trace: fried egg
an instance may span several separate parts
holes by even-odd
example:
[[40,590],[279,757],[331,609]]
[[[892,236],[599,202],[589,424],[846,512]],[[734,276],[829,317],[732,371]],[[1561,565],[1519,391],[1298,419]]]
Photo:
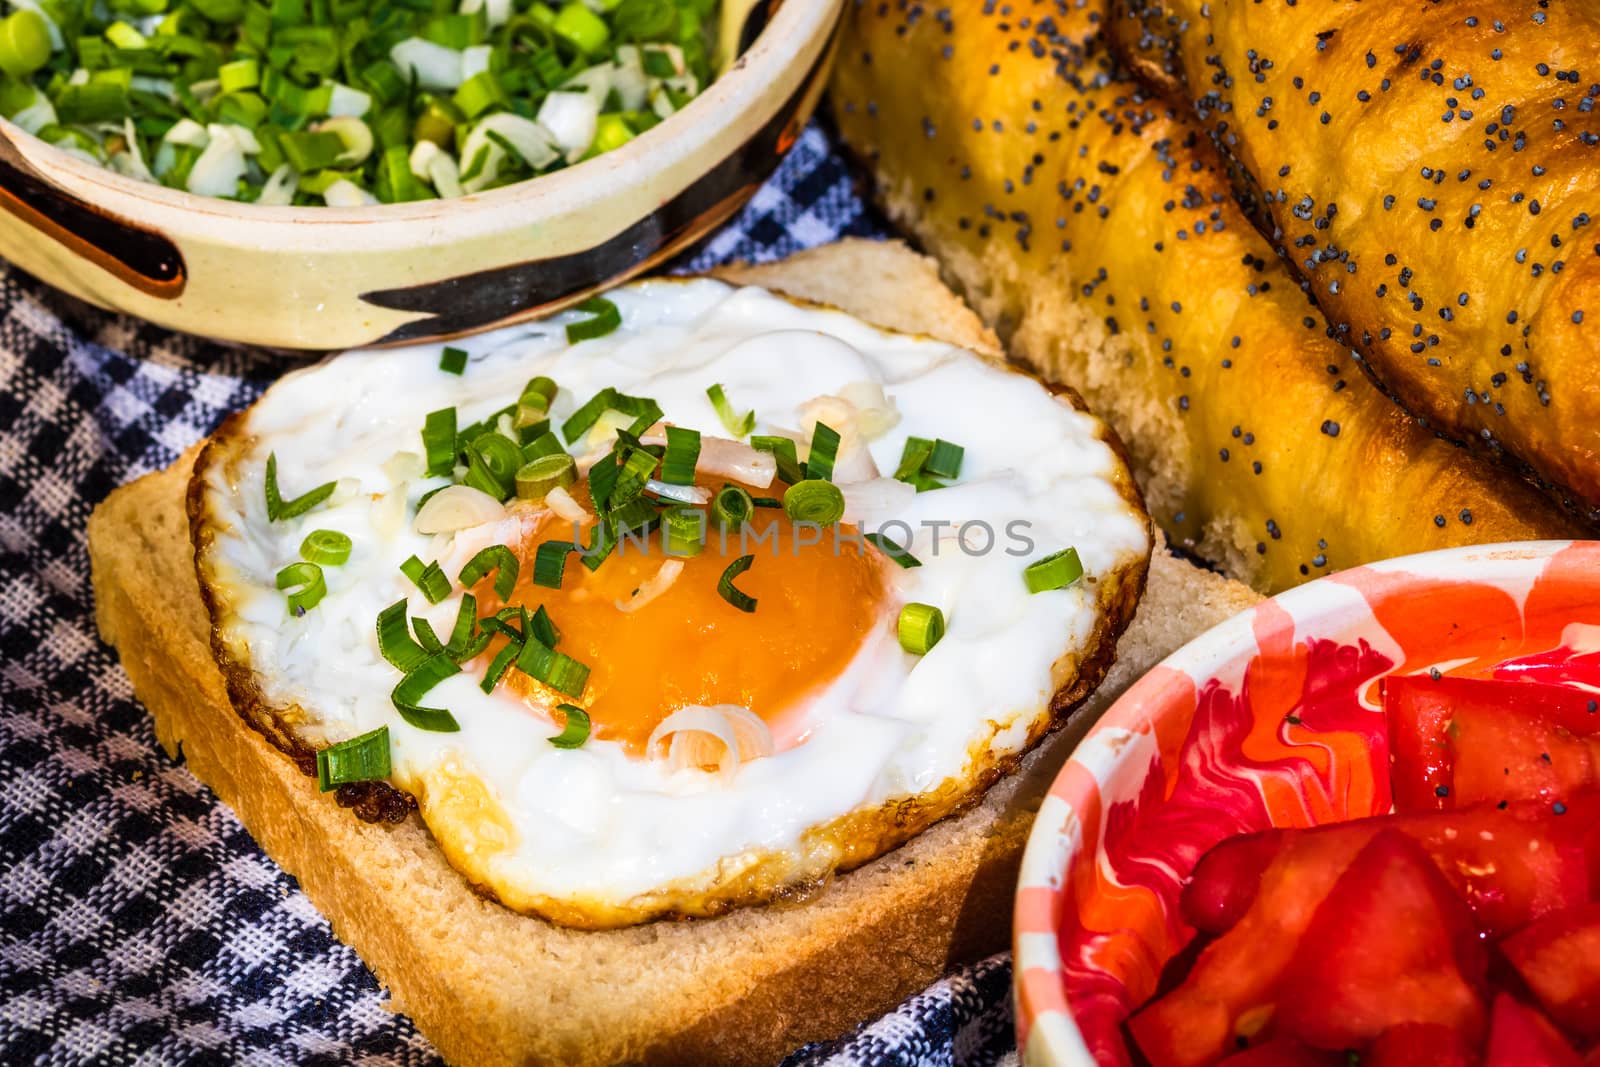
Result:
[[[639,282],[608,294],[621,325],[584,340],[595,318],[579,311],[461,341],[442,359],[439,345],[343,353],[285,377],[216,434],[197,463],[189,496],[198,572],[213,621],[213,645],[240,713],[296,756],[380,736],[388,785],[407,796],[453,866],[509,907],[577,927],[613,927],[667,915],[701,916],[794,894],[880,855],[978,796],[1098,681],[1141,588],[1151,546],[1149,522],[1107,428],[1064,396],[1005,364],[936,340],[884,331],[838,311],[708,279]],[[619,492],[604,483],[620,462],[670,446],[685,429],[701,435],[691,480],[639,463],[645,505],[698,509],[728,484],[743,488],[756,505],[744,524],[706,522],[702,544],[668,554],[662,532],[613,536],[609,556],[586,556]],[[460,449],[430,457],[422,427],[444,410],[533,454],[531,435],[554,432],[577,477],[551,492],[494,493]],[[844,513],[836,522],[803,522],[788,515],[785,449],[838,490]],[[413,681],[378,636],[385,609],[404,640],[451,662],[407,701],[396,687]],[[348,537],[348,558],[320,564],[321,598],[298,597],[309,545],[315,530]],[[553,381],[548,427],[527,427],[517,402],[535,376]],[[537,651],[588,672],[553,677],[524,656],[537,616],[553,625]],[[515,557],[516,581],[497,591],[508,567],[462,578],[464,567],[498,545]],[[268,505],[268,472],[282,502],[333,483],[311,507]],[[932,441],[960,446],[959,460],[917,464]],[[548,542],[565,563],[555,583],[540,556]],[[1062,570],[1071,548],[1083,575]],[[916,628],[933,614],[943,635]]]

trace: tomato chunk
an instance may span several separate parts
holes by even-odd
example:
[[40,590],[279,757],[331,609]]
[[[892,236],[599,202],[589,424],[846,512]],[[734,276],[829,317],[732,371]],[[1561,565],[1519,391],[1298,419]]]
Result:
[[1342,1067],[1346,1062],[1346,1056],[1325,1050],[1314,1049],[1290,1038],[1274,1038],[1266,1042],[1229,1056],[1220,1062],[1220,1067]]
[[1349,865],[1317,910],[1297,948],[1279,990],[1277,1029],[1318,1048],[1345,1049],[1368,1044],[1390,1029],[1410,1022],[1447,1026],[1468,1042],[1481,1041],[1488,1018],[1480,993],[1488,965],[1469,911],[1419,844],[1403,833],[1386,829],[1374,836]]
[[1581,1067],[1582,1061],[1562,1037],[1553,1024],[1535,1009],[1522,1004],[1509,995],[1502,992],[1495,998],[1485,1067]]
[[1571,1034],[1584,1041],[1600,1038],[1600,901],[1547,916],[1501,942],[1501,948],[1550,1017]]
[[1600,693],[1530,680],[1509,681],[1422,674],[1388,677],[1383,686],[1393,763],[1392,782],[1397,812],[1440,810],[1486,801],[1541,799],[1548,802],[1600,783]]
[[[1597,888],[1592,872],[1600,859],[1594,838],[1600,838],[1600,794],[1586,794],[1567,801],[1565,814],[1557,815],[1550,806],[1533,802],[1399,816],[1379,816],[1303,830],[1271,830],[1224,840],[1202,858],[1179,900],[1183,916],[1200,931],[1223,934],[1243,916],[1257,897],[1271,863],[1287,849],[1299,851],[1333,848],[1336,856],[1351,856],[1383,829],[1395,829],[1420,843],[1472,910],[1481,929],[1492,935],[1508,933],[1539,917],[1590,897]],[[1334,838],[1349,840],[1323,844]]]
[[1458,1031],[1448,1026],[1425,1023],[1408,1023],[1386,1030],[1361,1056],[1361,1067],[1475,1067],[1480,1058],[1477,1050],[1466,1042]]

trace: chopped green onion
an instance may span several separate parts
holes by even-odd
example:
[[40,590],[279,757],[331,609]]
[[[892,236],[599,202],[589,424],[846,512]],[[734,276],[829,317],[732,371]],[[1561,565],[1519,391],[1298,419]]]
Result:
[[526,630],[535,638],[548,646],[553,648],[559,643],[561,635],[559,630],[555,625],[543,605],[540,605],[528,622]]
[[564,450],[559,439],[553,432],[543,432],[523,445],[522,454],[525,463],[539,458],[543,456],[564,454]]
[[844,515],[845,503],[842,491],[829,481],[812,478],[796,483],[787,490],[783,499],[784,511],[792,521],[811,523],[825,526],[838,522]]
[[322,600],[327,591],[322,568],[315,563],[307,562],[296,562],[285,567],[276,574],[276,587],[281,590],[299,587],[287,595],[288,609],[293,616],[300,617]]
[[532,401],[534,397],[542,401],[541,406],[547,410],[553,403],[559,387],[554,380],[546,376],[536,376],[527,383],[521,395],[522,401]]
[[43,16],[32,10],[23,8],[14,11],[0,22],[0,70],[16,78],[25,78],[48,64],[51,56],[51,42],[49,24]]
[[411,621],[412,627],[421,645],[428,655],[444,652],[444,645],[428,620],[422,617],[413,617]]
[[317,776],[320,792],[328,792],[343,784],[386,779],[391,774],[391,754],[388,727],[385,725],[367,733],[340,742],[319,750],[316,755]]
[[427,415],[422,432],[422,437],[427,460],[426,474],[430,477],[447,476],[452,474],[456,458],[456,437],[457,417],[455,407],[434,411]]
[[572,444],[593,427],[603,413],[610,408],[617,391],[611,387],[606,387],[575,411],[562,425],[562,434],[567,444]]
[[820,421],[815,424],[812,443],[805,468],[806,479],[831,480],[841,436],[830,427]]
[[255,58],[246,57],[241,59],[221,65],[218,70],[218,76],[221,92],[227,94],[255,88],[260,84],[260,68]]
[[627,503],[637,498],[643,490],[645,484],[655,472],[659,460],[653,453],[642,449],[630,452],[620,467],[615,485],[609,497],[609,504],[614,507]]
[[492,693],[506,672],[521,653],[522,643],[515,640],[508,640],[491,661],[480,684],[480,689],[485,693]]
[[562,450],[555,454],[541,456],[523,464],[516,472],[516,494],[519,499],[541,503],[552,489],[567,488],[575,484],[577,476],[575,460]]
[[459,724],[448,710],[423,707],[419,703],[436,684],[460,672],[460,668],[448,655],[441,652],[430,655],[407,674],[392,692],[391,700],[405,722],[418,729],[434,732],[455,732],[460,729]]
[[610,523],[603,521],[594,526],[590,544],[581,549],[581,557],[586,568],[592,572],[597,570],[616,547],[616,539]]
[[594,55],[609,41],[610,33],[608,25],[579,0],[570,0],[560,10],[551,28],[557,37],[572,45],[584,55]]
[[516,661],[517,668],[530,676],[558,691],[574,697],[580,697],[585,689],[590,671],[589,667],[574,659],[543,644],[536,639],[529,637]]
[[569,554],[576,549],[572,542],[559,540],[548,540],[541,543],[536,551],[533,584],[549,588],[561,589],[566,562]]
[[1075,547],[1069,547],[1035,561],[1024,570],[1024,577],[1029,593],[1036,593],[1064,588],[1076,582],[1084,573],[1082,564]]
[[904,650],[915,655],[924,655],[939,642],[945,631],[945,621],[942,611],[937,607],[929,604],[912,602],[902,606],[897,623],[897,635],[899,643]]
[[878,549],[900,566],[907,569],[921,566],[921,562],[909,552],[907,548],[897,543],[886,535],[879,533],[869,533],[864,535],[863,539]]
[[473,594],[466,592],[462,596],[450,640],[444,644],[444,649],[459,663],[471,658],[477,653],[472,651],[474,646],[473,635],[477,620],[476,600]]
[[748,554],[739,557],[729,564],[720,577],[718,583],[718,591],[724,600],[739,610],[748,613],[753,613],[757,606],[757,599],[749,596],[734,586],[733,581],[752,566],[754,557]]
[[930,456],[924,463],[923,470],[928,474],[941,478],[954,479],[959,476],[964,456],[964,447],[939,438],[934,443]]
[[407,602],[403,598],[380,612],[377,621],[377,634],[380,653],[392,665],[403,672],[412,670],[427,658],[427,652],[413,638],[408,627],[406,614]]
[[[566,328],[567,341],[572,344],[609,335],[621,325],[620,311],[614,303],[602,297],[592,297],[577,305],[577,310],[593,317],[569,323]],[[577,7],[587,13],[580,3],[568,4],[569,8]]]
[[349,536],[341,532],[324,529],[318,529],[309,533],[303,541],[300,550],[302,558],[316,564],[327,566],[341,566],[348,561],[352,548],[352,542]]
[[690,506],[668,509],[662,516],[664,550],[668,556],[692,557],[698,555],[703,549],[706,537],[707,515],[705,511]]
[[288,132],[279,137],[278,143],[289,163],[298,171],[302,173],[320,170],[335,165],[346,151],[344,143],[335,133],[314,131]]
[[524,465],[520,445],[500,433],[491,431],[481,434],[467,446],[468,472],[463,483],[480,489],[503,501],[515,491],[517,471]]
[[617,535],[629,534],[640,536],[648,533],[659,520],[661,512],[645,498],[635,498],[615,508],[608,517],[608,524]]
[[696,466],[701,449],[701,434],[695,430],[670,426],[665,429],[667,441],[666,450],[661,463],[660,480],[672,485],[693,485]]
[[562,712],[565,718],[562,733],[548,739],[552,746],[562,749],[574,749],[580,747],[589,737],[591,730],[591,722],[587,713],[581,708],[569,703],[560,703],[557,709]]
[[463,374],[467,365],[468,353],[463,349],[447,346],[442,349],[439,367],[441,371],[459,376]]
[[465,588],[471,588],[492,570],[497,572],[493,588],[498,598],[503,601],[508,600],[515,586],[519,570],[518,557],[505,545],[491,545],[480,550],[463,568],[458,577],[460,584]]
[[275,453],[270,453],[267,461],[265,476],[265,494],[269,521],[275,521],[297,517],[309,511],[330,497],[335,490],[337,482],[329,481],[292,500],[284,501],[281,496],[277,480],[277,470]]
[[760,508],[781,509],[783,505],[782,499],[775,497],[761,496],[759,497],[751,497],[751,502],[754,507]]
[[436,604],[443,600],[450,592],[450,583],[436,561],[424,565],[414,554],[400,565],[401,571],[419,588],[430,603]]
[[926,464],[933,452],[934,442],[928,439],[912,436],[905,441],[899,464],[893,476],[895,480],[910,481],[923,472]]
[[729,484],[724,486],[712,500],[711,515],[721,531],[739,532],[750,519],[754,505],[750,494],[741,487]]
[[755,414],[753,410],[738,415],[724,393],[723,387],[719,384],[713,384],[707,388],[706,392],[725,430],[736,439],[741,439],[752,431],[755,424]]
[[799,465],[795,440],[786,437],[757,435],[750,438],[750,445],[758,450],[773,454],[777,462],[778,476],[784,481],[791,484],[805,479],[805,474]]

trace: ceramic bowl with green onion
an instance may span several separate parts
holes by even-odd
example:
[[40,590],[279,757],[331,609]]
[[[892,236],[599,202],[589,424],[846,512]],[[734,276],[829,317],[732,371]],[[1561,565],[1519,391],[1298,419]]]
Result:
[[0,256],[51,284],[97,305],[220,341],[320,350],[448,338],[546,314],[648,269],[705,234],[742,205],[792,146],[824,87],[843,0],[126,0],[110,0],[108,17],[90,23],[71,0],[12,0],[0,30],[0,206]]

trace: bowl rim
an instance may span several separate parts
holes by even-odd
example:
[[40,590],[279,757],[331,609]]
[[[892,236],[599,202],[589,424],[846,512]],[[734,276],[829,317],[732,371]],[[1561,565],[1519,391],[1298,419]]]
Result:
[[[1252,623],[1263,604],[1276,604],[1294,620],[1297,632],[1313,622],[1351,614],[1348,576],[1356,572],[1405,572],[1427,577],[1469,580],[1469,575],[1485,576],[1484,564],[1498,564],[1514,571],[1539,566],[1574,544],[1595,543],[1576,539],[1494,543],[1441,549],[1372,562],[1319,578],[1265,599],[1206,630],[1160,661],[1122,693],[1078,742],[1051,785],[1026,842],[1014,903],[1012,988],[1017,1040],[1023,1064],[1056,1067],[1094,1067],[1095,1062],[1068,1007],[1062,986],[1058,919],[1054,905],[1062,892],[1061,877],[1082,843],[1081,829],[1074,808],[1064,797],[1073,792],[1069,780],[1087,767],[1079,758],[1102,730],[1132,728],[1152,716],[1146,694],[1138,691],[1146,677],[1165,668],[1195,677],[1215,677],[1257,646]],[[1106,761],[1100,759],[1096,781],[1123,763],[1133,745]],[[1028,897],[1044,889],[1052,906],[1044,909]],[[1030,985],[1044,994],[1035,1005]]]
[[[284,230],[312,223],[408,224],[444,218],[475,231],[515,226],[518,216],[507,209],[586,201],[604,194],[638,168],[662,169],[666,162],[703,147],[735,115],[761,99],[760,88],[828,30],[842,11],[842,0],[775,0],[769,19],[753,43],[685,107],[621,146],[553,173],[459,198],[347,207],[264,205],[211,197],[141,181],[77,157],[40,139],[0,115],[0,133],[17,144],[25,159],[38,159],[94,188],[94,206],[133,221],[147,220],[151,212],[173,211]],[[53,187],[60,184],[46,174]]]

